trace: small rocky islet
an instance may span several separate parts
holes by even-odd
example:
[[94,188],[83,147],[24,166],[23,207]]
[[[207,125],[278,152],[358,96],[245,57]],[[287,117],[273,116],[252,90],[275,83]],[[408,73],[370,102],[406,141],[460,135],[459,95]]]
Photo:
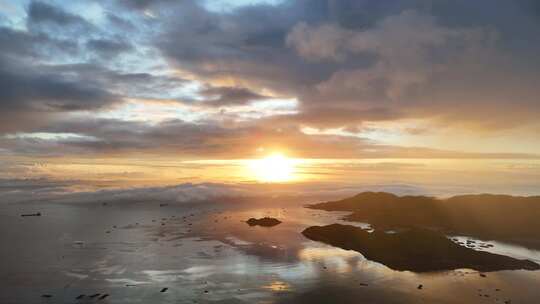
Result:
[[246,222],[249,226],[253,226],[272,227],[281,224],[282,222],[275,218],[267,217],[256,219],[258,218],[251,218],[246,221]]

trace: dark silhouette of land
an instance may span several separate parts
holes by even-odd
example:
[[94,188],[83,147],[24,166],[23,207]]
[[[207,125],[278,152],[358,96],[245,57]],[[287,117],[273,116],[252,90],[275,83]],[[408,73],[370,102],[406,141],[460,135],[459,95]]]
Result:
[[277,225],[281,223],[281,221],[277,220],[278,219],[267,217],[262,218],[258,219],[254,218],[250,218],[246,223],[250,226],[255,226],[272,227]]
[[407,270],[417,272],[440,271],[467,268],[485,272],[491,271],[524,269],[531,270],[540,270],[540,265],[528,260],[519,260],[506,256],[475,250],[458,245],[442,234],[431,230],[414,228],[394,233],[388,233],[381,231],[368,232],[360,228],[350,225],[332,224],[325,226],[314,226],[306,229],[301,233],[309,239],[322,242],[345,249],[358,251],[368,259],[374,261],[379,262],[393,269],[402,271]]
[[381,192],[364,192],[352,197],[341,200],[309,205],[309,208],[331,211],[351,211],[352,213],[344,218],[345,220],[367,222],[377,229],[427,228],[441,231],[448,234],[465,235],[486,239],[505,241],[534,248],[540,248],[540,196],[523,197],[504,195],[496,195],[488,194],[455,196],[447,199],[440,199],[424,196],[397,196],[393,194]]

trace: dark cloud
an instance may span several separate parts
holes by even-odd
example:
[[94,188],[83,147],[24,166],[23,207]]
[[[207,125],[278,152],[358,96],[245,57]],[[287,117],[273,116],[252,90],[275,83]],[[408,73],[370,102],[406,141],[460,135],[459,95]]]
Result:
[[95,63],[84,63],[80,64],[67,64],[51,66],[45,68],[50,73],[65,75],[79,82],[85,83],[93,83],[109,90],[117,95],[128,98],[157,99],[169,100],[178,97],[173,95],[169,95],[169,92],[188,83],[188,80],[176,76],[158,75],[142,72],[125,72],[113,70]]
[[37,24],[42,23],[48,23],[55,24],[59,26],[63,26],[80,25],[87,26],[88,24],[86,20],[77,15],[66,12],[60,8],[40,1],[31,1],[28,7],[28,22]]
[[130,20],[126,19],[114,14],[115,13],[108,12],[106,16],[109,22],[115,29],[126,32],[136,31],[136,27],[135,26]]
[[119,39],[114,40],[106,39],[91,39],[86,42],[87,48],[96,53],[100,56],[105,57],[113,57],[119,55],[120,53],[127,52],[133,49],[132,45],[126,41]]
[[[168,3],[173,3],[176,1],[174,0],[118,0],[118,2],[127,7],[139,10],[144,10],[163,3],[167,4]],[[179,0],[176,2],[191,2],[191,0]]]
[[90,84],[72,82],[56,75],[39,74],[29,73],[14,73],[8,70],[4,66],[0,68],[0,84],[1,90],[0,97],[3,105],[7,105],[12,108],[23,107],[27,107],[34,110],[53,111],[59,111],[89,109],[96,108],[112,101],[114,97],[105,91]]
[[403,114],[394,110],[393,111],[385,108],[372,108],[364,110],[360,109],[349,109],[337,107],[333,107],[329,106],[317,108],[310,108],[296,114],[280,115],[272,116],[264,120],[269,124],[282,125],[296,125],[315,126],[322,129],[348,127],[352,128],[361,125],[366,122],[385,121],[403,118]]
[[[189,70],[201,79],[218,80],[222,78],[233,77],[249,84],[271,88],[282,93],[292,92],[291,90],[308,83],[315,83],[326,78],[333,64],[308,65],[299,60],[294,51],[285,47],[285,38],[288,31],[296,22],[296,16],[301,10],[287,9],[290,7],[260,6],[249,6],[224,15],[210,12],[199,6],[189,2],[184,4],[175,11],[176,16],[159,15],[165,19],[165,32],[158,40],[158,45],[164,54],[176,62],[179,68]],[[306,14],[311,10],[305,10]]]
[[209,99],[203,101],[203,104],[208,105],[218,106],[237,105],[244,105],[250,102],[265,99],[271,99],[272,97],[267,96],[256,93],[250,90],[245,88],[235,87],[209,87],[202,90],[202,91],[199,93]]
[[0,56],[0,117],[2,121],[0,132],[4,131],[23,130],[27,127],[40,122],[55,114],[68,111],[97,109],[118,101],[118,97],[93,82],[78,82],[65,75],[47,72],[38,66],[27,66],[19,61],[15,64]]
[[[276,6],[259,5],[246,7],[224,14],[210,12],[192,2],[184,2],[179,10],[181,17],[168,19],[167,13],[159,16],[165,19],[165,32],[158,41],[158,46],[180,69],[189,71],[202,80],[219,83],[221,79],[234,79],[252,89],[266,88],[280,93],[300,97],[302,111],[312,113],[331,105],[346,114],[350,111],[368,111],[373,108],[423,119],[439,119],[448,124],[465,124],[482,128],[489,127],[506,128],[534,122],[539,109],[538,87],[528,81],[538,78],[540,62],[535,54],[540,50],[540,27],[533,12],[524,9],[530,1],[483,1],[351,1],[340,0],[336,1],[295,1]],[[342,117],[345,126],[357,120],[349,114]],[[515,119],[508,120],[507,111],[516,111]]]
[[53,53],[57,55],[67,55],[75,53],[78,51],[78,46],[75,42],[64,39],[60,39],[52,37],[44,33],[33,33],[16,30],[6,27],[0,27],[0,57],[7,58],[12,61],[22,57],[29,57],[33,59],[41,57],[48,57]]
[[27,33],[20,31],[14,30],[10,28],[4,27],[0,27],[0,48],[2,56],[11,56],[15,55],[20,56],[34,56],[36,53],[35,44],[43,44],[49,42],[49,37],[45,35],[31,35]]

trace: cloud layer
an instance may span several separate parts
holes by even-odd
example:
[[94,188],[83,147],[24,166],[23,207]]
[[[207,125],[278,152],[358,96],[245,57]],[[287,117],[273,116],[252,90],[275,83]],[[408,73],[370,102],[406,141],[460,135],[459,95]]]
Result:
[[70,153],[81,155],[162,154],[193,158],[236,158],[254,156],[260,148],[284,150],[301,157],[359,158],[370,157],[533,157],[540,145],[538,139],[540,108],[538,79],[540,68],[540,10],[533,0],[505,1],[431,1],[303,0],[231,6],[230,10],[216,10],[203,0],[165,1],[118,1],[99,3],[44,2],[12,3],[13,11],[0,8],[0,153],[10,155],[49,156]]

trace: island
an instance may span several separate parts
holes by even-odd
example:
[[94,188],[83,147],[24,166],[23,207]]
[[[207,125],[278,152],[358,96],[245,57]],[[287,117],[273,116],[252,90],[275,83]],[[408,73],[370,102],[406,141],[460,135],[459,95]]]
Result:
[[350,225],[332,224],[325,226],[313,226],[304,230],[302,234],[309,239],[345,249],[360,252],[366,259],[381,263],[394,270],[420,272],[442,271],[466,268],[484,272],[504,270],[540,270],[540,265],[528,260],[521,260],[506,256],[482,251],[477,251],[454,243],[443,234],[432,230],[415,228],[390,233],[376,230],[372,232],[365,231],[361,228]]
[[352,213],[344,217],[345,220],[369,223],[374,228],[381,230],[392,230],[404,228],[426,228],[441,231],[448,235],[466,235],[482,239],[504,241],[531,248],[540,249],[540,196],[532,196],[528,197],[490,194],[460,195],[444,199],[426,196],[415,196],[409,195],[403,196],[382,192],[364,192],[345,199],[308,205],[308,208],[330,211],[348,211]]
[[263,218],[257,219],[255,218],[251,218],[247,221],[245,222],[250,226],[255,226],[272,227],[278,225],[282,222],[277,219],[269,217],[265,217]]

